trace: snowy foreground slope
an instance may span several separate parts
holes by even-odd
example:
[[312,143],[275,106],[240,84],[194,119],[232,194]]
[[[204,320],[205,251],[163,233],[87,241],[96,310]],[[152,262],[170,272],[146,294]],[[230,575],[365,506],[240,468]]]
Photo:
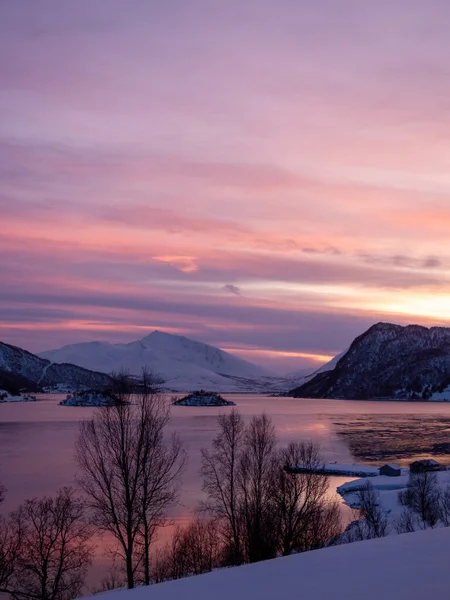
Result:
[[450,571],[449,566],[450,544],[450,528],[406,534],[334,547],[206,574],[130,591],[115,591],[101,595],[102,600],[212,600],[294,600],[421,600],[425,599],[446,600],[450,599]]
[[182,336],[178,336],[159,331],[155,331],[142,339],[126,344],[112,344],[105,342],[93,342],[70,345],[59,349],[44,352],[39,355],[56,363],[66,362],[106,373],[125,369],[137,375],[144,366],[148,366],[165,380],[168,388],[174,391],[188,391],[194,389],[202,389],[218,391],[254,391],[253,381],[270,378],[271,373],[263,368],[220,349]]

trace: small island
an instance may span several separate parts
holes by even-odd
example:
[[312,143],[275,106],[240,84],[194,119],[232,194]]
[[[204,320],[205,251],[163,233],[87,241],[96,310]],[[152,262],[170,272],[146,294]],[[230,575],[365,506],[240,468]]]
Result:
[[121,403],[114,394],[104,391],[104,392],[88,390],[89,391],[84,391],[68,394],[66,398],[59,403],[60,406],[95,407],[114,406]]
[[175,406],[235,406],[234,402],[226,400],[216,392],[209,392],[202,390],[195,391],[180,399],[173,398],[171,403]]
[[0,392],[0,403],[15,402],[36,402],[36,397],[29,394],[16,393],[14,394],[2,389]]

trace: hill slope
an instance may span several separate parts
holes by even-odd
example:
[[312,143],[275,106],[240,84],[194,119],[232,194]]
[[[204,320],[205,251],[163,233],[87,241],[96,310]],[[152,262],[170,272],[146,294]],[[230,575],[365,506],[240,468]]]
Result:
[[230,600],[291,600],[303,598],[309,600],[392,600],[422,600],[427,597],[436,600],[448,600],[450,587],[450,570],[448,566],[448,553],[450,546],[450,528],[417,532],[360,542],[313,551],[239,567],[220,570],[210,573],[128,591],[112,591],[99,597],[105,600],[177,600],[181,598],[201,600]]
[[354,340],[347,352],[338,360],[333,370],[320,372],[310,380],[291,391],[294,397],[361,399],[380,398],[429,399],[433,394],[441,392],[450,385],[450,328],[436,327],[428,328],[416,325],[402,326],[379,322]]
[[173,335],[158,331],[155,331],[140,340],[125,344],[112,344],[105,342],[93,342],[70,345],[59,349],[44,352],[39,355],[54,362],[68,362],[84,367],[107,373],[124,369],[128,370],[133,374],[138,374],[143,366],[147,366],[165,380],[168,388],[177,391],[182,391],[200,388],[221,391],[239,391],[251,389],[254,381],[269,376],[269,371],[217,348],[182,336]]
[[60,388],[74,389],[93,388],[101,388],[109,385],[111,381],[109,376],[99,373],[71,364],[53,364],[50,360],[44,359],[18,347],[0,342],[0,387],[7,389],[25,388],[29,391],[36,391],[43,388],[55,389]]

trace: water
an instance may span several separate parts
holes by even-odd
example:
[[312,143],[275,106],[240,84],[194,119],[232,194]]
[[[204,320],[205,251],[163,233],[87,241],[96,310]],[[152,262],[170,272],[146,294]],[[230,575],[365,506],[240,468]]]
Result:
[[[333,400],[317,400],[267,397],[259,395],[230,396],[246,419],[265,411],[273,419],[279,443],[284,445],[291,441],[312,440],[320,443],[325,461],[351,463],[385,458],[403,461],[423,454],[430,442],[422,437],[430,429],[433,439],[450,440],[450,403],[424,403],[364,402]],[[65,396],[43,395],[34,403],[8,403],[0,405],[0,480],[8,489],[7,498],[2,508],[3,512],[13,509],[26,498],[54,493],[59,487],[75,485],[74,443],[77,435],[79,420],[92,416],[93,408],[61,407],[57,403]],[[184,523],[191,518],[192,512],[203,497],[200,474],[200,448],[209,447],[217,431],[217,415],[231,409],[208,407],[173,407],[169,430],[178,432],[190,458],[183,479],[181,505],[172,510],[171,518],[174,523]],[[95,581],[106,560],[102,556],[100,544],[91,581]],[[329,495],[334,495],[336,486],[352,478],[333,478]],[[373,448],[384,447],[383,454],[373,456]],[[170,531],[162,532],[160,539],[167,539]]]

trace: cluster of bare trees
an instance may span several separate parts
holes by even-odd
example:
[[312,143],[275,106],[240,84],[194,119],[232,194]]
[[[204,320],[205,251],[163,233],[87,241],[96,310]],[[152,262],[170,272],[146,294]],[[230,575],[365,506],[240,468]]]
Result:
[[185,527],[177,527],[171,541],[157,551],[153,566],[153,579],[155,583],[173,579],[178,579],[192,575],[196,575],[211,571],[222,564],[222,549],[218,532],[217,521],[197,518]]
[[[154,581],[162,581],[207,572],[214,568],[258,561],[321,547],[342,531],[338,503],[327,499],[328,477],[322,474],[312,474],[323,465],[318,446],[312,443],[290,443],[287,448],[277,449],[274,425],[267,415],[254,416],[247,424],[237,409],[218,417],[219,430],[210,449],[202,449],[202,464],[203,488],[207,496],[198,509],[201,516],[184,528],[177,528],[171,541],[157,553],[153,574]],[[295,465],[303,465],[306,472],[296,473],[289,468]]]
[[70,488],[62,488],[54,498],[34,498],[26,501],[7,518],[0,518],[0,592],[18,600],[70,600],[81,593],[87,569],[91,563],[93,548],[89,541],[93,532],[84,519],[84,504]]
[[[200,507],[215,520],[221,544],[221,564],[231,565],[257,561],[320,547],[340,531],[339,510],[337,504],[327,499],[328,478],[321,474],[312,474],[322,463],[318,447],[311,443],[291,443],[286,449],[277,449],[275,431],[272,421],[266,415],[254,416],[246,426],[240,413],[235,410],[228,414],[219,416],[219,431],[210,450],[202,449],[202,472],[207,499]],[[288,468],[294,465],[301,465],[310,469],[310,473],[294,473]]]
[[440,524],[446,526],[450,526],[450,486],[443,487],[439,486],[437,472],[425,471],[410,474],[406,490],[399,491],[398,498],[399,502],[404,508],[401,516],[397,521],[395,526],[398,533],[409,532],[415,531],[420,529],[433,528]]

